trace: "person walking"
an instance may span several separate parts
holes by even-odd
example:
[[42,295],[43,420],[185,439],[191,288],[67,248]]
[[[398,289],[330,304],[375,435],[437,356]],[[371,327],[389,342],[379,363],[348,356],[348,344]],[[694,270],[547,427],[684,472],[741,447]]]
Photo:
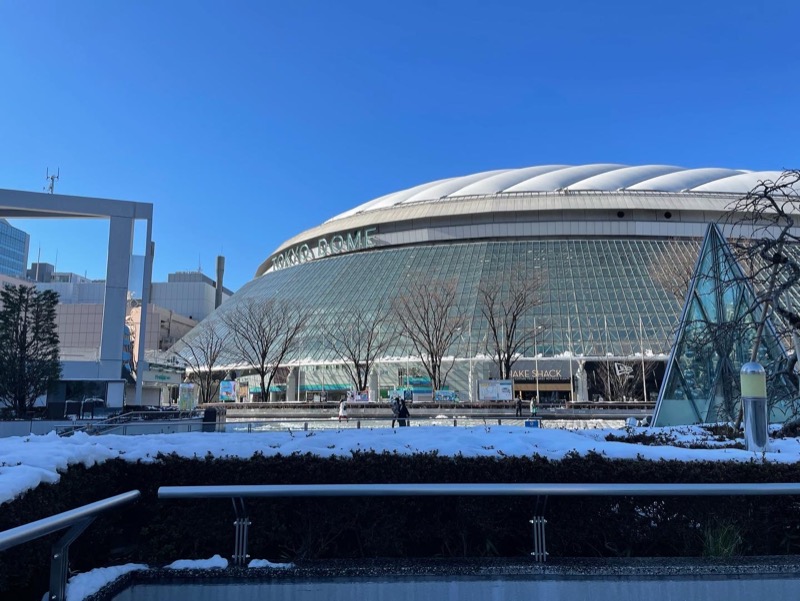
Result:
[[398,414],[399,419],[398,422],[401,427],[409,426],[409,421],[410,414],[407,407],[406,403],[404,399],[400,399],[399,409]]
[[537,412],[537,407],[535,398],[532,398],[530,402],[530,415],[531,417],[535,417]]
[[515,405],[515,416],[517,417],[521,417],[522,415],[522,399],[521,394],[517,397]]
[[393,395],[390,402],[390,405],[392,413],[392,418],[391,427],[394,428],[395,426],[395,422],[399,422],[399,418],[400,400],[397,395]]
[[338,421],[341,422],[343,418],[346,422],[348,420],[347,411],[347,404],[346,399],[342,399],[339,405],[338,414]]

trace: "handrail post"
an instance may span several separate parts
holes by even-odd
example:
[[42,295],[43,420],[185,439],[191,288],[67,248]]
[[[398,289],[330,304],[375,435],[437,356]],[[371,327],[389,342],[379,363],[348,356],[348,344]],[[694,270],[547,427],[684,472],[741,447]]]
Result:
[[531,554],[536,562],[541,563],[546,562],[547,556],[545,530],[547,521],[544,516],[547,503],[547,496],[537,496],[536,501],[533,518],[528,522],[532,525],[533,543],[533,550]]
[[68,571],[69,555],[69,547],[74,540],[95,520],[94,516],[84,519],[72,525],[62,537],[52,545],[51,552],[50,586],[49,595],[50,601],[64,601],[66,598],[66,583]]
[[235,540],[233,557],[234,565],[245,568],[248,556],[247,550],[248,546],[248,530],[251,523],[247,515],[244,498],[240,497],[233,497],[232,500],[236,518],[234,522],[235,532]]

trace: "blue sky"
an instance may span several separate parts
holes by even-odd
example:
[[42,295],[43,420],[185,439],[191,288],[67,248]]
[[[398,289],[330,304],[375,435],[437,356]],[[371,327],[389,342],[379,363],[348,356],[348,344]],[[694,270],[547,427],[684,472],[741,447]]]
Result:
[[[555,163],[617,162],[630,164],[665,163],[691,167],[713,166],[755,169],[800,168],[795,132],[800,86],[800,52],[795,41],[800,5],[797,1],[658,2],[408,1],[398,3],[341,1],[38,1],[0,1],[0,188],[42,190],[46,168],[60,168],[59,193],[153,202],[156,251],[153,281],[165,281],[167,272],[199,269],[213,276],[215,255],[226,255],[226,285],[235,289],[250,280],[259,264],[284,240],[364,201],[427,181],[493,169]],[[31,260],[56,261],[58,269],[104,278],[107,228],[103,222],[25,221],[16,223],[31,234]]]

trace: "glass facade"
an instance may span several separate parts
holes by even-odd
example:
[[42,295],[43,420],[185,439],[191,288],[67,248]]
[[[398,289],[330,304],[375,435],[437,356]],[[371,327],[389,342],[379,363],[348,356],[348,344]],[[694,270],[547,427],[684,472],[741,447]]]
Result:
[[25,232],[12,226],[4,219],[0,219],[0,273],[11,276],[21,278],[25,278],[27,266],[29,247],[29,235]]
[[[754,291],[717,226],[711,225],[704,240],[688,294],[675,345],[675,352],[670,360],[654,417],[653,425],[664,426],[694,423],[736,421],[740,405],[739,373],[743,364],[750,361],[757,330],[756,318],[760,315]],[[772,421],[783,422],[792,410],[786,402],[794,399],[795,387],[785,373],[787,356],[777,331],[769,319],[763,332],[757,359],[766,368]],[[791,303],[796,302],[794,289],[790,289]]]
[[[522,328],[544,327],[535,348],[524,349],[524,356],[556,357],[565,353],[587,357],[633,357],[641,354],[668,355],[684,301],[669,293],[653,272],[666,262],[694,265],[700,240],[660,239],[590,239],[566,240],[512,240],[469,242],[374,249],[311,261],[265,274],[248,283],[187,337],[195,337],[202,328],[249,299],[278,298],[308,308],[314,316],[301,342],[299,356],[292,358],[305,363],[335,361],[336,357],[321,335],[327,324],[349,314],[357,307],[372,311],[387,299],[406,292],[414,280],[453,280],[457,286],[457,312],[468,317],[470,340],[461,340],[451,353],[462,358],[474,355],[488,331],[480,309],[479,289],[513,277],[537,276],[542,282],[540,303],[525,316]],[[400,340],[391,354],[396,358],[413,354],[411,346]]]

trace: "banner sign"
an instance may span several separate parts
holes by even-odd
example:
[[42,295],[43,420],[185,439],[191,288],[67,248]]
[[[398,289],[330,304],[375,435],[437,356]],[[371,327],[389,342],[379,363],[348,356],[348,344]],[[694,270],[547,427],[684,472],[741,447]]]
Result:
[[220,382],[219,396],[220,402],[234,402],[237,400],[236,393],[236,382],[229,380],[224,380]]
[[509,380],[480,380],[478,388],[478,397],[480,401],[511,401],[513,398],[513,381]]
[[195,409],[197,402],[197,386],[193,383],[181,383],[179,386],[179,391],[178,404],[179,410],[188,411]]

